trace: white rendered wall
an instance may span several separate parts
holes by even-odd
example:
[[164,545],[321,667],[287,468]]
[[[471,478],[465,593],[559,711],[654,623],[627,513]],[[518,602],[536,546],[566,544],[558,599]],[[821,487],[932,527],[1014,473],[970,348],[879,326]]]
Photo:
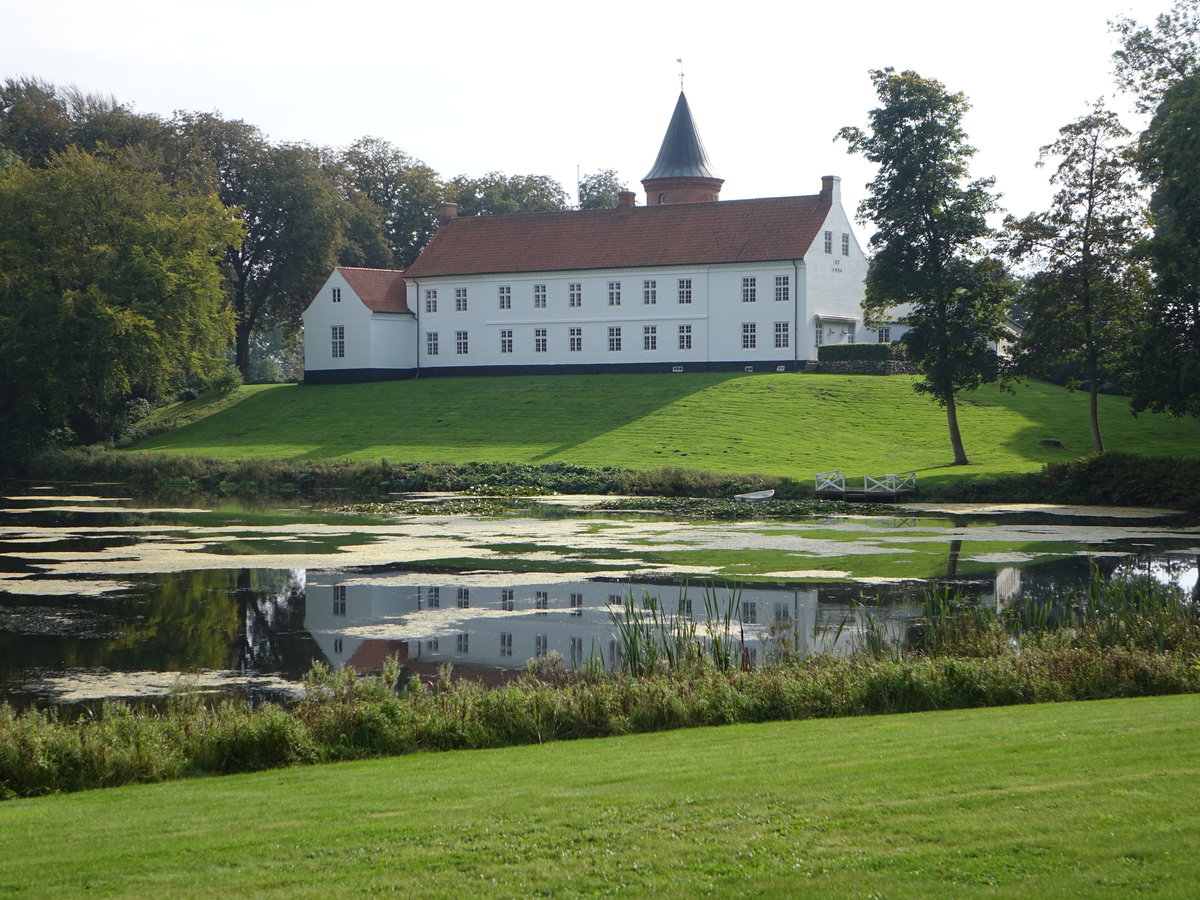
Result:
[[[824,322],[823,343],[830,344],[872,341],[877,335],[864,327],[862,304],[867,266],[867,261],[854,233],[849,219],[841,205],[836,181],[834,202],[804,261],[807,272],[806,313],[802,328],[801,358],[817,359],[816,338],[817,317],[834,317],[853,321],[855,326],[852,330],[849,322]],[[832,252],[825,253],[825,231],[832,232]],[[845,233],[849,235],[849,254],[842,254],[842,237]]]
[[[363,304],[341,273],[335,270],[303,314],[305,369],[309,371],[350,369],[409,368],[415,366],[415,324],[412,315],[397,313],[374,313]],[[333,357],[332,326],[344,327],[344,357]],[[340,302],[333,301],[334,288],[340,290]]]
[[[778,263],[429,278],[409,286],[408,305],[417,311],[421,368],[455,366],[608,364],[732,362],[812,358],[797,353],[798,310],[802,309],[804,267],[787,262]],[[775,348],[775,323],[787,322],[788,346]],[[743,278],[755,278],[755,302],[743,302]],[[743,323],[755,324],[755,347],[743,348]],[[621,350],[614,352],[609,349],[609,327],[621,328]],[[787,301],[775,301],[776,277],[787,277]],[[691,326],[691,349],[679,349],[679,326]],[[679,302],[679,282],[691,280],[691,303]],[[570,284],[580,284],[583,298],[579,307],[570,306]],[[581,328],[582,350],[570,350],[570,328]],[[501,330],[512,330],[512,353],[501,352]],[[609,304],[609,283],[620,283],[620,305]],[[546,285],[546,308],[535,307],[536,285]],[[467,291],[467,311],[456,311],[455,290]],[[468,353],[458,354],[456,332],[468,333]],[[438,355],[427,353],[427,333],[438,333]],[[508,287],[512,307],[500,308],[500,287]],[[536,329],[546,329],[546,351],[538,351]],[[654,349],[646,348],[646,327],[656,328]],[[428,310],[428,291],[437,291],[437,311]],[[646,302],[647,281],[653,283],[654,303]]]

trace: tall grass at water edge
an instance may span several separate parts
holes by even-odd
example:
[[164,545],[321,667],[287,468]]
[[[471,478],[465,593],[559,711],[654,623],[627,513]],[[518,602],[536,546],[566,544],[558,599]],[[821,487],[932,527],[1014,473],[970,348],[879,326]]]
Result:
[[445,671],[433,686],[408,678],[393,658],[378,675],[366,677],[317,665],[306,680],[304,699],[292,707],[211,700],[181,689],[160,709],[109,703],[83,714],[51,711],[19,712],[0,704],[0,798],[423,751],[496,747],[706,725],[1192,692],[1200,691],[1200,631],[1195,603],[1151,582],[1115,582],[1107,587],[1097,584],[1048,613],[979,616],[964,627],[953,624],[954,594],[931,595],[917,650],[864,643],[850,656],[782,654],[777,665],[749,670],[740,664],[740,618],[727,598],[707,610],[726,650],[714,655],[704,632],[679,628],[672,639],[651,649],[645,626],[664,622],[663,611],[626,605],[633,640],[639,641],[647,674],[609,673],[594,665],[570,672],[556,654],[534,661],[513,683],[491,690]]

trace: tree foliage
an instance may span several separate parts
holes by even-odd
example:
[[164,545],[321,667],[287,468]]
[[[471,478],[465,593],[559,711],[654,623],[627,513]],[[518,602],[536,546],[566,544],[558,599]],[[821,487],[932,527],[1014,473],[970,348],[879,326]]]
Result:
[[614,169],[606,169],[584,176],[580,182],[578,193],[579,209],[615,208],[618,204],[618,194],[628,189]]
[[349,184],[382,212],[383,230],[394,268],[405,268],[413,261],[436,229],[438,209],[443,192],[439,176],[432,168],[379,138],[363,137],[341,152],[341,161],[347,173]]
[[1149,326],[1143,336],[1134,382],[1133,403],[1135,410],[1147,409],[1200,417],[1200,73],[1178,81],[1166,90],[1148,129],[1139,143],[1139,165],[1146,180],[1154,186],[1150,204],[1153,235],[1140,249],[1153,271],[1153,285],[1149,306]]
[[182,147],[207,174],[207,179],[226,207],[237,212],[244,226],[245,238],[226,247],[225,260],[231,306],[236,320],[235,360],[244,377],[250,370],[251,337],[256,331],[280,326],[292,332],[300,327],[300,316],[337,261],[353,214],[331,176],[323,169],[320,151],[308,145],[270,145],[258,129],[239,120],[225,120],[213,114],[180,114],[176,121]]
[[1012,290],[1000,264],[983,256],[981,242],[991,234],[985,217],[996,208],[991,179],[968,181],[968,162],[975,150],[967,144],[961,121],[969,106],[962,93],[950,93],[940,82],[889,68],[870,73],[881,105],[869,113],[869,131],[848,127],[838,132],[851,149],[879,167],[859,210],[859,220],[874,222],[876,230],[870,241],[873,253],[868,272],[864,305],[870,316],[879,317],[888,309],[907,308],[900,318],[910,329],[903,338],[910,358],[925,374],[916,387],[945,407],[955,464],[968,463],[957,422],[956,392],[974,389],[998,376],[997,356],[988,343],[1001,338],[1006,299]]
[[71,148],[50,155],[38,169],[19,162],[0,171],[0,382],[6,386],[0,398],[0,431],[7,453],[24,454],[54,432],[71,430],[81,439],[92,441],[114,436],[132,399],[156,400],[189,383],[211,379],[221,371],[233,321],[223,304],[218,261],[221,248],[238,240],[240,227],[212,194],[181,193],[162,177],[160,160],[139,148],[93,154]]
[[569,208],[569,198],[560,184],[549,176],[531,175],[506,175],[500,172],[491,172],[476,178],[460,175],[450,180],[445,186],[446,199],[457,203],[459,215],[466,216],[558,211]]
[[1166,90],[1176,82],[1200,72],[1200,0],[1176,0],[1170,11],[1159,15],[1152,26],[1143,26],[1128,17],[1121,17],[1110,22],[1110,28],[1119,36],[1120,48],[1114,52],[1115,72],[1118,86],[1136,95],[1141,112],[1150,112],[1158,106]]
[[1080,373],[1087,388],[1093,447],[1099,453],[1104,449],[1098,416],[1098,395],[1103,381],[1119,377],[1140,312],[1142,271],[1130,263],[1129,251],[1142,234],[1143,208],[1128,146],[1129,133],[1099,101],[1086,115],[1060,129],[1058,141],[1041,148],[1042,164],[1047,158],[1059,160],[1050,180],[1057,188],[1050,210],[1020,219],[1007,218],[1007,249],[1014,260],[1026,264],[1031,271],[1022,286],[1018,301],[1027,314],[1024,332],[1016,347],[1015,362],[1020,372],[1044,376],[1050,367],[1065,363]]

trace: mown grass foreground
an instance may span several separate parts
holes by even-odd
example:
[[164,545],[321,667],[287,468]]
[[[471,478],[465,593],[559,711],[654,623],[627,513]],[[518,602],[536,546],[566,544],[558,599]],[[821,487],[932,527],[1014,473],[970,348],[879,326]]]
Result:
[[0,804],[0,892],[17,895],[302,896],[398,891],[421,897],[511,897],[621,893],[633,896],[753,895],[851,897],[1008,896],[1195,896],[1200,890],[1200,812],[1194,787],[1200,772],[1200,698],[1193,695],[713,728],[495,750],[454,752],[62,795]]
[[[132,449],[197,454],[221,459],[314,458],[409,461],[567,463],[645,469],[669,465],[728,473],[760,472],[809,482],[816,472],[839,468],[851,476],[917,470],[922,483],[969,476],[1025,473],[1091,452],[1085,396],[1043,382],[1029,382],[1004,393],[995,384],[963,397],[959,417],[972,467],[952,467],[944,410],[912,391],[913,378],[787,374],[759,375],[706,374],[551,376],[428,379],[374,384],[246,388],[237,402],[190,424],[145,441]],[[1192,457],[1200,456],[1200,437],[1195,422],[1148,414],[1134,419],[1124,398],[1101,397],[1101,420],[1108,449],[1148,455]]]

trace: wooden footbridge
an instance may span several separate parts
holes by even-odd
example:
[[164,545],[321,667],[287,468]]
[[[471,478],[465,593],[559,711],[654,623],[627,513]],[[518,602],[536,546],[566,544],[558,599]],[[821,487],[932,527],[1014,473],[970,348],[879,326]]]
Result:
[[864,475],[861,487],[855,482],[849,485],[843,473],[838,470],[820,473],[815,476],[815,491],[818,497],[834,498],[848,500],[877,500],[895,499],[898,495],[915,491],[917,486],[915,472],[881,475]]

